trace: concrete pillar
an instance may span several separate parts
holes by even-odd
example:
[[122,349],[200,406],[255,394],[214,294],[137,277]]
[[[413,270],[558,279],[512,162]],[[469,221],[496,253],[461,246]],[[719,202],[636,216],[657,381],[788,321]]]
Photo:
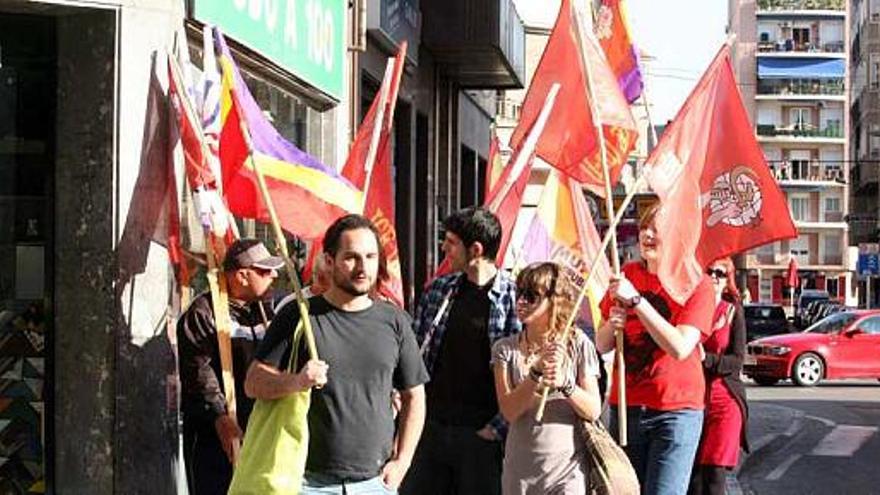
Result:
[[58,71],[57,140],[55,221],[55,331],[54,360],[55,393],[54,422],[55,456],[55,493],[113,494],[115,383],[115,347],[116,307],[114,301],[115,269],[113,215],[115,16],[114,11],[90,11],[82,14],[59,17],[57,23]]

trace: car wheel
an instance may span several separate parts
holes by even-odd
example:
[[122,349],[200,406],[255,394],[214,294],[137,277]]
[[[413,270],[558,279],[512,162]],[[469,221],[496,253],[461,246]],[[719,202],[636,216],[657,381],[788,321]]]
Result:
[[813,353],[806,353],[799,356],[794,363],[792,373],[792,379],[794,383],[800,386],[815,386],[824,376],[825,366],[821,358],[817,355]]
[[766,377],[753,377],[754,382],[759,385],[764,386],[772,386],[776,384],[779,380],[778,378]]

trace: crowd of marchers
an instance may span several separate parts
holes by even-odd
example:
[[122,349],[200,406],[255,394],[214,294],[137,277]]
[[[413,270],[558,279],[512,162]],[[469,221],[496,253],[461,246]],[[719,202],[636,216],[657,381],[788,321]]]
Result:
[[[482,208],[467,208],[445,218],[443,249],[453,271],[431,281],[412,316],[375,294],[383,263],[377,228],[359,214],[342,217],[327,229],[307,297],[308,316],[318,354],[316,359],[294,332],[304,314],[292,297],[273,303],[272,285],[283,262],[256,239],[240,239],[229,247],[222,267],[228,291],[237,408],[233,417],[227,409],[211,293],[196,296],[177,325],[186,474],[190,494],[227,494],[255,400],[272,401],[309,390],[307,454],[299,494],[401,493],[406,495],[591,494],[590,470],[600,468],[587,454],[585,422],[596,422],[608,407],[609,431],[618,436],[620,417],[626,420],[626,453],[644,494],[724,493],[726,477],[744,447],[747,408],[740,376],[745,344],[744,317],[729,258],[714,261],[690,298],[681,305],[667,294],[657,276],[657,263],[666,243],[656,234],[656,206],[644,213],[639,226],[640,260],[625,264],[610,284],[600,304],[601,322],[596,329],[566,328],[580,292],[561,265],[551,262],[532,263],[513,276],[495,265],[503,230],[496,216]],[[618,334],[623,336],[624,384],[615,371],[605,387],[602,356],[614,350]]]

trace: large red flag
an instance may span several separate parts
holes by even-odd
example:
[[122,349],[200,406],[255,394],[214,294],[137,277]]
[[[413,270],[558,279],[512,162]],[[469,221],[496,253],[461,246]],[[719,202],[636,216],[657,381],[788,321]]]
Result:
[[777,240],[796,237],[797,231],[791,218],[785,197],[770,172],[763,153],[756,140],[739,92],[730,62],[729,46],[725,45],[715,58],[649,157],[649,183],[660,199],[661,206],[655,222],[661,244],[658,276],[665,289],[677,301],[684,302],[691,294],[702,276],[703,268],[716,259]]
[[485,175],[484,198],[488,198],[497,185],[504,169],[504,167],[500,151],[500,141],[497,134],[493,133],[490,143],[488,160]]
[[[507,249],[509,245],[535,158],[535,148],[550,117],[558,107],[556,103],[560,90],[558,84],[553,86],[545,97],[539,114],[530,128],[526,138],[520,142],[513,155],[484,203],[484,207],[497,216],[502,228],[502,238],[495,262],[498,267],[503,266]],[[433,279],[451,272],[452,268],[450,260],[446,257],[437,268],[432,278]]]
[[606,146],[606,153],[612,184],[617,182],[622,167],[636,142],[638,134],[634,120],[614,74],[609,67],[600,47],[585,23],[586,16],[579,2],[563,0],[558,18],[524,100],[520,120],[510,140],[510,146],[516,150],[535,121],[551,86],[555,83],[561,84],[557,105],[537,145],[537,155],[554,167],[582,183],[597,195],[605,196],[601,150],[594,112],[601,122]]
[[356,187],[364,191],[366,196],[362,213],[375,224],[380,233],[380,239],[386,262],[386,271],[378,286],[379,293],[403,307],[403,286],[395,223],[395,200],[392,171],[391,140],[394,112],[408,45],[403,42],[395,58],[390,60],[381,88],[359,128],[341,174]]

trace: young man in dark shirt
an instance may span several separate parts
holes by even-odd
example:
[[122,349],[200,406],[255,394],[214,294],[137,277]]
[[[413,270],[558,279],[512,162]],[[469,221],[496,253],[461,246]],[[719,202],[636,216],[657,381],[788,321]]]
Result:
[[255,239],[242,239],[232,244],[227,251],[223,267],[228,289],[233,357],[233,372],[237,399],[235,418],[228,414],[224,392],[215,319],[210,293],[204,293],[196,297],[178,321],[177,330],[179,365],[182,388],[182,405],[184,444],[184,457],[190,494],[195,495],[226,494],[231,480],[233,456],[237,449],[254,402],[244,395],[244,378],[258,343],[266,331],[266,320],[272,317],[271,304],[263,301],[283,262],[280,258],[272,256],[263,244]]
[[416,312],[414,327],[432,381],[427,385],[428,421],[410,473],[401,492],[410,495],[488,495],[499,494],[502,453],[502,436],[506,425],[499,414],[490,362],[492,344],[498,339],[520,332],[521,326],[515,314],[515,284],[506,272],[497,269],[495,263],[502,236],[501,226],[496,216],[486,209],[470,207],[453,214],[444,221],[446,231],[443,249],[455,273],[435,279],[422,298]]
[[[298,304],[287,304],[274,319],[249,371],[246,386],[247,393],[256,399],[271,400],[315,386],[308,415],[309,448],[302,494],[323,493],[394,493],[409,467],[423,427],[425,411],[424,385],[428,376],[418,352],[408,315],[389,303],[371,300],[370,294],[376,282],[380,258],[378,234],[372,223],[361,215],[349,215],[340,219],[329,228],[324,239],[324,256],[330,276],[330,288],[321,295],[309,298],[309,312],[320,360],[310,360],[304,348],[292,349],[291,337],[300,317]],[[396,436],[391,401],[392,390],[400,390],[402,403]],[[283,372],[292,352],[297,352],[304,366],[295,374]]]

